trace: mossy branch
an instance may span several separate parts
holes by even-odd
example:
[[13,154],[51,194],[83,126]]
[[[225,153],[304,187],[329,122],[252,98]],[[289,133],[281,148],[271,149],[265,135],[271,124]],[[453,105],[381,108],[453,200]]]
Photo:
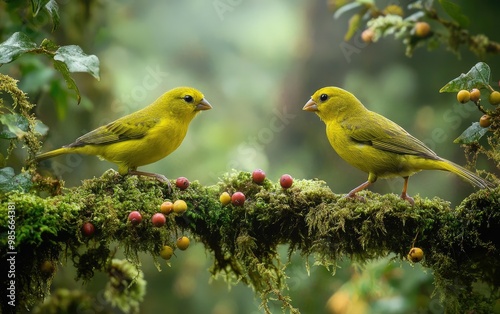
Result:
[[[449,203],[438,198],[424,199],[417,196],[413,207],[393,194],[381,195],[365,191],[366,202],[348,199],[332,192],[324,182],[316,180],[296,180],[291,188],[284,190],[281,186],[266,179],[261,186],[253,182],[249,172],[236,172],[227,175],[216,185],[205,187],[194,181],[185,191],[175,189],[170,192],[165,184],[136,176],[122,177],[110,169],[102,177],[84,181],[81,187],[63,190],[63,194],[47,197],[13,191],[1,197],[0,218],[0,233],[6,235],[8,223],[8,204],[15,206],[17,297],[20,305],[30,307],[46,295],[53,273],[42,266],[49,262],[72,260],[81,279],[89,280],[96,270],[106,271],[117,247],[123,249],[128,260],[139,267],[138,252],[146,252],[152,255],[161,267],[159,252],[163,245],[174,245],[175,238],[189,231],[215,257],[211,271],[214,276],[220,274],[230,281],[242,281],[261,295],[266,310],[269,298],[275,298],[294,313],[298,311],[284,292],[286,287],[285,265],[277,255],[278,245],[288,245],[290,254],[297,251],[303,256],[314,256],[317,263],[335,268],[336,263],[346,256],[360,263],[393,253],[403,260],[412,246],[418,246],[426,253],[422,264],[433,271],[437,290],[446,309],[452,312],[472,310],[481,312],[491,310],[500,286],[500,262],[498,230],[500,226],[500,188],[479,191],[466,198],[457,208],[451,208]],[[152,226],[150,217],[159,210],[162,201],[184,199],[189,209],[183,214],[169,214],[165,227],[157,228]],[[221,205],[219,195],[224,191],[242,191],[246,196],[245,206]],[[81,227],[86,222],[92,222],[97,230],[91,239],[82,235]],[[127,218],[132,209],[142,212],[143,221],[134,227]],[[0,238],[2,254],[1,264],[7,269],[7,236]]]

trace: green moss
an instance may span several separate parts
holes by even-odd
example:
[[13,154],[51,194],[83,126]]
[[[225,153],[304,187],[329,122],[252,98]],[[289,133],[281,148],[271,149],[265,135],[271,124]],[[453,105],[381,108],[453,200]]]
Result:
[[[171,192],[166,185],[149,179],[132,176],[123,177],[110,170],[101,177],[84,181],[81,187],[63,190],[62,194],[45,198],[32,194],[13,192],[1,198],[0,217],[0,233],[6,233],[7,205],[10,201],[16,206],[17,248],[19,259],[19,280],[23,285],[18,297],[24,305],[31,306],[46,296],[52,274],[40,270],[46,261],[65,261],[69,258],[76,266],[79,278],[89,281],[96,271],[108,272],[110,262],[117,248],[122,248],[129,263],[136,268],[141,265],[137,254],[144,251],[156,258],[163,244],[175,247],[174,241],[181,234],[191,232],[215,258],[210,272],[215,276],[221,275],[231,282],[242,282],[250,286],[262,297],[264,310],[268,300],[276,299],[292,312],[296,312],[285,293],[287,286],[285,271],[286,265],[278,256],[278,247],[283,244],[288,245],[290,253],[297,251],[304,256],[314,256],[316,263],[335,267],[338,261],[347,256],[360,263],[394,253],[403,260],[412,246],[421,247],[425,254],[423,265],[431,269],[436,277],[436,289],[446,309],[491,309],[500,283],[498,242],[496,232],[500,226],[500,189],[477,192],[466,199],[454,210],[448,202],[438,199],[422,199],[417,196],[413,207],[394,194],[380,195],[368,191],[360,193],[366,201],[352,200],[333,193],[322,180],[296,180],[291,188],[285,190],[277,183],[266,179],[262,185],[253,183],[249,172],[234,172],[226,175],[217,185],[204,187],[195,181],[184,192],[175,188]],[[150,224],[151,216],[158,211],[162,201],[184,199],[188,205],[188,211],[182,215],[168,214],[166,226],[157,229]],[[224,191],[242,191],[246,196],[245,206],[221,205],[219,195]],[[141,212],[144,221],[135,227],[128,222],[128,214],[134,210]],[[81,227],[86,222],[94,224],[97,232],[90,238],[82,236]],[[6,237],[1,237],[2,259],[6,256]]]

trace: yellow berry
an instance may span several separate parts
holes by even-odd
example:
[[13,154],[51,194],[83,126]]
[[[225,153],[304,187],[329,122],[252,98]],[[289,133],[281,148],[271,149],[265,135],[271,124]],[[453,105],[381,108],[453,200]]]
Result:
[[430,32],[431,28],[429,24],[426,22],[417,22],[414,27],[415,35],[415,36],[423,38],[428,36]]
[[371,29],[366,29],[362,32],[361,37],[361,39],[366,43],[371,43],[373,40],[375,34],[373,30]]
[[168,260],[173,256],[174,251],[172,247],[167,245],[164,245],[160,252],[160,255],[163,259]]
[[411,261],[415,263],[420,262],[422,259],[424,255],[424,254],[423,250],[417,247],[413,247],[409,252],[407,258]]
[[488,115],[484,115],[480,118],[479,122],[480,126],[484,128],[486,128],[490,126],[491,124],[491,117]]
[[185,201],[181,200],[176,200],[173,205],[173,211],[178,214],[180,214],[184,213],[187,209],[187,205]]
[[478,89],[475,88],[470,91],[470,100],[476,103],[480,100],[481,94],[479,89]]
[[171,213],[173,209],[173,203],[169,201],[166,201],[162,203],[160,207],[160,211],[164,214],[167,215]]
[[190,241],[188,237],[184,236],[179,238],[178,237],[176,244],[178,249],[179,248],[181,250],[185,250],[189,247],[190,243]]
[[460,90],[457,94],[457,100],[461,103],[467,103],[470,99],[470,92],[466,90]]
[[494,91],[490,94],[489,99],[490,104],[495,105],[496,105],[500,104],[500,92],[496,91]]
[[231,197],[228,192],[223,192],[220,196],[220,201],[224,206],[230,203],[231,201]]

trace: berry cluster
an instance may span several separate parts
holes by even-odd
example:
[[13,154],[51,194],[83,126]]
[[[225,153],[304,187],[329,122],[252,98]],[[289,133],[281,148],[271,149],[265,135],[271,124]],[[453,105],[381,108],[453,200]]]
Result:
[[[245,202],[246,198],[245,194],[243,192],[239,191],[234,192],[231,196],[227,191],[221,193],[219,200],[223,206],[227,205],[230,203],[235,206],[243,206]],[[257,169],[252,172],[252,182],[259,185],[263,184],[266,179],[266,173],[261,169]],[[289,189],[293,184],[293,178],[287,174],[283,174],[280,179],[280,184],[283,189]]]
[[[481,99],[481,92],[478,88],[474,88],[470,91],[466,90],[460,90],[457,94],[457,101],[463,104],[467,103],[471,101],[477,105],[485,114],[479,119],[479,125],[484,128],[487,128],[491,126],[492,122],[491,116],[485,112],[480,105]],[[500,92],[496,91],[491,91],[489,95],[488,100],[491,105],[496,106],[500,104]]]

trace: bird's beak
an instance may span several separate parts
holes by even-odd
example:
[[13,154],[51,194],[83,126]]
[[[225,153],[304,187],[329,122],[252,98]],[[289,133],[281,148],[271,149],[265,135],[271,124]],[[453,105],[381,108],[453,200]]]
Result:
[[196,111],[203,110],[207,110],[212,109],[212,107],[208,101],[204,98],[203,98],[200,103],[196,105]]
[[305,105],[302,109],[306,111],[310,111],[313,112],[318,111],[318,107],[316,103],[316,102],[311,99],[305,104]]

